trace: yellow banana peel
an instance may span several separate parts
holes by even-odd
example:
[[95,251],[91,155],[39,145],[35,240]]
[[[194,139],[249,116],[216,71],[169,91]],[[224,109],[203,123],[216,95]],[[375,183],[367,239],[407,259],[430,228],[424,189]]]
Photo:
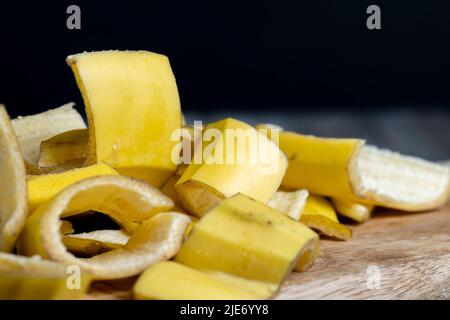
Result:
[[358,203],[344,199],[333,198],[332,201],[335,208],[338,213],[351,219],[357,222],[363,222],[369,219],[375,207],[375,206],[367,204]]
[[336,213],[330,203],[324,198],[314,195],[309,195],[308,191],[304,190],[298,190],[296,191],[277,191],[272,199],[268,203],[269,206],[285,214],[295,220],[301,222],[307,226],[327,236],[342,240],[349,240],[352,236],[352,230],[346,226],[339,223]]
[[352,236],[352,232],[350,228],[340,223],[336,213],[331,203],[324,198],[316,195],[309,195],[302,213],[300,220],[303,223],[307,226],[327,236],[341,240],[349,240]]
[[200,271],[172,261],[163,261],[155,264],[148,268],[139,278],[135,284],[133,290],[135,298],[143,300],[151,299],[166,300],[244,300],[261,299],[265,296],[259,296],[250,291],[247,283],[242,283],[242,278],[230,276],[240,282],[238,284],[223,279],[209,272]]
[[75,265],[70,267],[53,261],[43,260],[38,257],[22,257],[14,254],[0,253],[0,299],[31,300],[56,299],[61,300],[82,298],[89,287],[91,280],[89,273],[83,272],[76,273],[76,268],[72,272],[72,267],[78,267]]
[[223,200],[206,214],[194,225],[185,242],[176,256],[175,261],[201,271],[229,275],[258,283],[260,285],[250,286],[253,290],[258,289],[256,294],[260,297],[268,298],[274,294],[291,270],[303,271],[310,267],[316,258],[318,249],[318,238],[317,234],[302,224],[293,220],[264,204],[240,194]]
[[299,190],[295,191],[277,191],[267,204],[269,206],[281,212],[286,214],[294,220],[299,221],[307,201],[308,196],[309,194],[307,190]]
[[97,230],[90,232],[64,235],[63,239],[63,243],[67,250],[79,257],[90,257],[119,248],[123,248],[127,243],[130,237],[127,233],[121,230]]
[[303,135],[290,132],[280,132],[279,137],[279,146],[289,159],[289,166],[282,182],[283,187],[289,189],[306,189],[312,193],[351,201],[359,203],[383,206],[408,211],[416,211],[432,209],[441,206],[447,201],[450,190],[450,169],[418,158],[407,156],[365,145],[363,140],[324,138]]
[[60,107],[49,110],[38,114],[20,117],[12,120],[12,124],[21,148],[27,169],[30,174],[39,174],[42,172],[38,166],[41,142],[66,131],[78,129],[85,129],[86,125],[82,117],[74,107],[74,103],[68,103]]
[[171,139],[172,132],[181,127],[181,116],[180,103],[176,83],[167,56],[145,51],[102,51],[72,55],[67,58],[67,62],[72,69],[85,104],[89,125],[89,144],[88,163],[93,164],[104,161],[122,174],[145,180],[159,187],[176,171],[176,165],[171,158],[171,152],[178,142]]
[[42,141],[40,147],[40,152],[38,161],[38,165],[40,169],[46,172],[51,171],[51,172],[60,171],[70,168],[82,167],[86,161],[88,146],[88,129],[78,129],[61,133],[49,139]]
[[0,174],[1,178],[0,189],[0,251],[11,252],[28,215],[27,191],[26,182],[26,173],[21,151],[8,115],[4,107],[0,104]]
[[103,175],[118,175],[117,171],[103,163],[81,168],[74,169],[59,173],[53,173],[35,176],[34,176],[28,180],[29,207],[31,214],[41,205],[49,200],[59,192],[65,188],[81,180],[91,177]]
[[60,232],[61,236],[65,236],[71,234],[75,233],[74,232],[73,224],[69,221],[65,220],[61,220],[60,223]]
[[[112,175],[89,178],[80,181],[66,188],[36,210],[27,221],[23,230],[18,247],[18,253],[28,256],[39,255],[45,258],[60,262],[68,265],[75,264],[80,266],[82,270],[91,273],[94,279],[114,279],[132,276],[140,273],[152,264],[162,260],[169,259],[176,254],[182,242],[186,228],[190,223],[190,219],[185,215],[172,212],[159,213],[169,210],[173,206],[173,202],[158,190],[150,185],[124,176]],[[91,210],[104,213],[120,223],[139,222],[138,226],[124,247],[89,258],[78,258],[68,252],[61,238],[61,219]]]
[[188,167],[175,186],[178,197],[184,208],[193,215],[200,217],[222,199],[240,193],[265,203],[270,200],[279,187],[287,166],[287,161],[284,155],[273,142],[248,124],[231,118],[229,118],[207,125],[203,131],[203,139],[210,142],[203,143],[203,147],[195,151],[193,162]]

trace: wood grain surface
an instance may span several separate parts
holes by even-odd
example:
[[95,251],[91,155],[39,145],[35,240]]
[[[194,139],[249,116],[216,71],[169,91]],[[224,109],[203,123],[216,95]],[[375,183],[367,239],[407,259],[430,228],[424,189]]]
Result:
[[[303,273],[292,273],[285,283],[276,297],[278,299],[450,299],[450,205],[437,211],[410,214],[402,212],[381,210],[375,213],[374,217],[364,224],[351,226],[354,233],[353,239],[346,242],[327,240],[321,240],[321,249],[319,257],[311,269]],[[106,282],[96,282],[85,299],[132,299],[131,290],[135,278]]]

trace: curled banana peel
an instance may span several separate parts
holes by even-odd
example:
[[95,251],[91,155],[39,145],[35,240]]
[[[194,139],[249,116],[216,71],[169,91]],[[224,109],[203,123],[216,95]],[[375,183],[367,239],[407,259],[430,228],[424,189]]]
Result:
[[105,175],[118,175],[117,171],[116,171],[104,163],[101,163],[87,167],[78,168],[59,173],[53,173],[34,176],[28,179],[29,207],[31,214],[41,205],[49,200],[59,192],[72,184],[84,179],[91,177]]
[[319,232],[327,236],[341,240],[349,240],[352,236],[352,230],[339,222],[337,215],[331,203],[324,198],[316,195],[309,195],[306,201],[306,203],[301,216],[300,221],[310,228]]
[[171,152],[178,142],[171,139],[172,132],[181,127],[181,116],[180,103],[176,83],[167,56],[145,51],[102,51],[78,54],[67,57],[67,61],[74,74],[85,104],[89,127],[89,141],[88,164],[94,164],[103,161],[125,175],[145,180],[159,187],[176,171],[176,165],[171,158]]
[[4,107],[0,104],[0,174],[1,178],[0,189],[0,251],[7,252],[11,252],[27,217],[28,211],[28,205],[26,179],[26,173],[21,151],[8,115]]
[[357,222],[363,222],[367,221],[370,217],[375,207],[375,206],[371,205],[358,203],[344,199],[333,198],[332,201],[335,208],[338,213],[351,219]]
[[4,253],[0,253],[0,299],[33,300],[55,299],[59,300],[74,299],[78,299],[82,297],[89,287],[91,280],[90,275],[84,271],[76,275],[77,279],[71,279],[71,273],[77,270],[72,271],[71,267],[77,266],[66,266],[62,264],[47,260],[43,260],[38,257],[24,257],[12,254]]
[[68,251],[78,256],[89,257],[110,251],[115,249],[122,248],[126,245],[130,237],[127,233],[121,230],[95,230],[97,231],[75,234],[68,234],[63,237],[63,243]]
[[[155,262],[172,258],[181,246],[185,231],[191,220],[185,215],[172,212],[165,212],[173,206],[173,202],[158,190],[150,185],[124,176],[116,176],[112,175],[89,178],[78,182],[66,188],[36,210],[30,217],[24,227],[18,247],[18,253],[28,256],[39,255],[43,257],[69,265],[74,264],[79,265],[82,270],[91,273],[94,279],[114,279],[132,276],[140,273]],[[61,224],[60,219],[90,210],[101,212],[109,216],[120,223],[129,222],[140,223],[126,244],[121,248],[97,255],[90,258],[78,258],[71,254],[64,245],[60,232]]]
[[66,131],[78,129],[85,129],[86,125],[82,117],[74,107],[74,103],[68,103],[60,107],[37,114],[21,117],[12,120],[12,124],[18,140],[26,165],[27,170],[31,174],[38,174],[42,173],[38,165],[40,150],[40,146],[41,142]]
[[[174,260],[191,268],[207,273],[215,278],[241,288],[245,292],[250,292],[259,298],[269,298],[274,294],[291,270],[303,271],[310,267],[316,258],[318,251],[319,239],[317,234],[302,224],[291,219],[268,206],[241,194],[221,201],[195,224]],[[152,283],[145,284],[153,290]]]
[[40,169],[46,172],[58,172],[83,166],[86,160],[88,147],[88,129],[78,129],[64,132],[41,142],[40,147],[40,152],[38,161],[38,165]]
[[203,140],[211,142],[203,142],[203,147],[194,152],[194,161],[187,168],[175,186],[178,197],[184,208],[193,215],[200,217],[208,211],[222,199],[241,193],[254,199],[265,203],[270,200],[279,187],[287,166],[287,161],[285,156],[273,142],[248,124],[231,118],[229,118],[207,125],[203,131]]
[[299,221],[305,206],[309,194],[307,190],[298,190],[296,191],[277,191],[267,204],[269,206],[281,212],[286,214],[294,220]]
[[440,165],[417,158],[403,155],[371,146],[367,146],[363,140],[353,139],[345,139],[323,138],[298,134],[290,132],[280,132],[279,137],[279,146],[289,159],[289,166],[282,183],[283,188],[290,189],[305,189],[315,194],[366,204],[382,206],[407,211],[417,211],[433,209],[442,205],[447,201],[450,190],[450,169]]
[[[266,295],[258,295],[259,289],[254,292],[249,289],[252,285],[265,287],[265,284],[257,282],[252,283],[248,280],[230,275],[225,279],[216,273],[201,271],[189,267],[182,264],[171,261],[165,261],[154,264],[150,267],[140,276],[133,289],[134,295],[136,299],[145,300],[149,299],[166,300],[244,300],[263,299],[267,297]],[[269,289],[271,291],[276,289]]]

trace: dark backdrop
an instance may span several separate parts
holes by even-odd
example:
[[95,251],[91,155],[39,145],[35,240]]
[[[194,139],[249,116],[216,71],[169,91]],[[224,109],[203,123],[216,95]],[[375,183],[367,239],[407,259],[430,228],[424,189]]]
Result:
[[[423,110],[433,106],[450,106],[450,5],[448,0],[345,1],[341,0],[291,1],[154,1],[61,1],[17,2],[0,3],[0,101],[6,104],[11,115],[42,111],[74,99],[80,107],[82,102],[70,70],[65,63],[65,56],[82,51],[109,49],[145,49],[169,55],[177,79],[182,103],[185,110],[223,110],[227,108],[255,110],[304,110],[362,108],[388,108],[394,104]],[[82,12],[82,31],[71,31],[66,28],[66,9],[69,4],[79,4]],[[382,12],[382,30],[371,31],[366,28],[366,9],[369,4],[379,4]]]

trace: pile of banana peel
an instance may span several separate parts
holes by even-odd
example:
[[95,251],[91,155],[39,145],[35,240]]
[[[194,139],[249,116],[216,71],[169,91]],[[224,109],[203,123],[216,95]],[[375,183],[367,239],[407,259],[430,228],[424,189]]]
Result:
[[[4,107],[0,106],[0,289],[1,299],[77,299],[83,297],[94,281],[136,277],[132,295],[138,299],[267,299],[274,296],[290,272],[304,272],[314,264],[319,252],[319,240],[321,236],[346,241],[352,238],[351,228],[339,221],[338,214],[359,223],[367,221],[376,207],[392,208],[408,212],[433,210],[448,202],[450,190],[450,174],[448,165],[434,163],[367,145],[360,139],[325,138],[284,131],[275,125],[261,124],[255,126],[230,118],[207,124],[200,129],[185,125],[174,75],[167,56],[145,51],[102,51],[77,54],[67,58],[84,100],[87,124],[72,103],[38,114],[11,119]],[[227,147],[232,138],[224,133],[228,130],[244,130],[255,134],[271,155],[264,161],[243,160],[231,164],[212,161],[216,154],[205,151],[212,146],[228,155],[231,151]],[[179,139],[173,139],[173,133],[180,130],[201,134],[212,128],[220,134],[193,149],[192,158],[202,154],[202,160],[185,164],[173,158],[181,156]],[[118,228],[77,232],[72,219],[99,213],[106,215]],[[251,140],[241,143],[244,154],[250,157]]]

